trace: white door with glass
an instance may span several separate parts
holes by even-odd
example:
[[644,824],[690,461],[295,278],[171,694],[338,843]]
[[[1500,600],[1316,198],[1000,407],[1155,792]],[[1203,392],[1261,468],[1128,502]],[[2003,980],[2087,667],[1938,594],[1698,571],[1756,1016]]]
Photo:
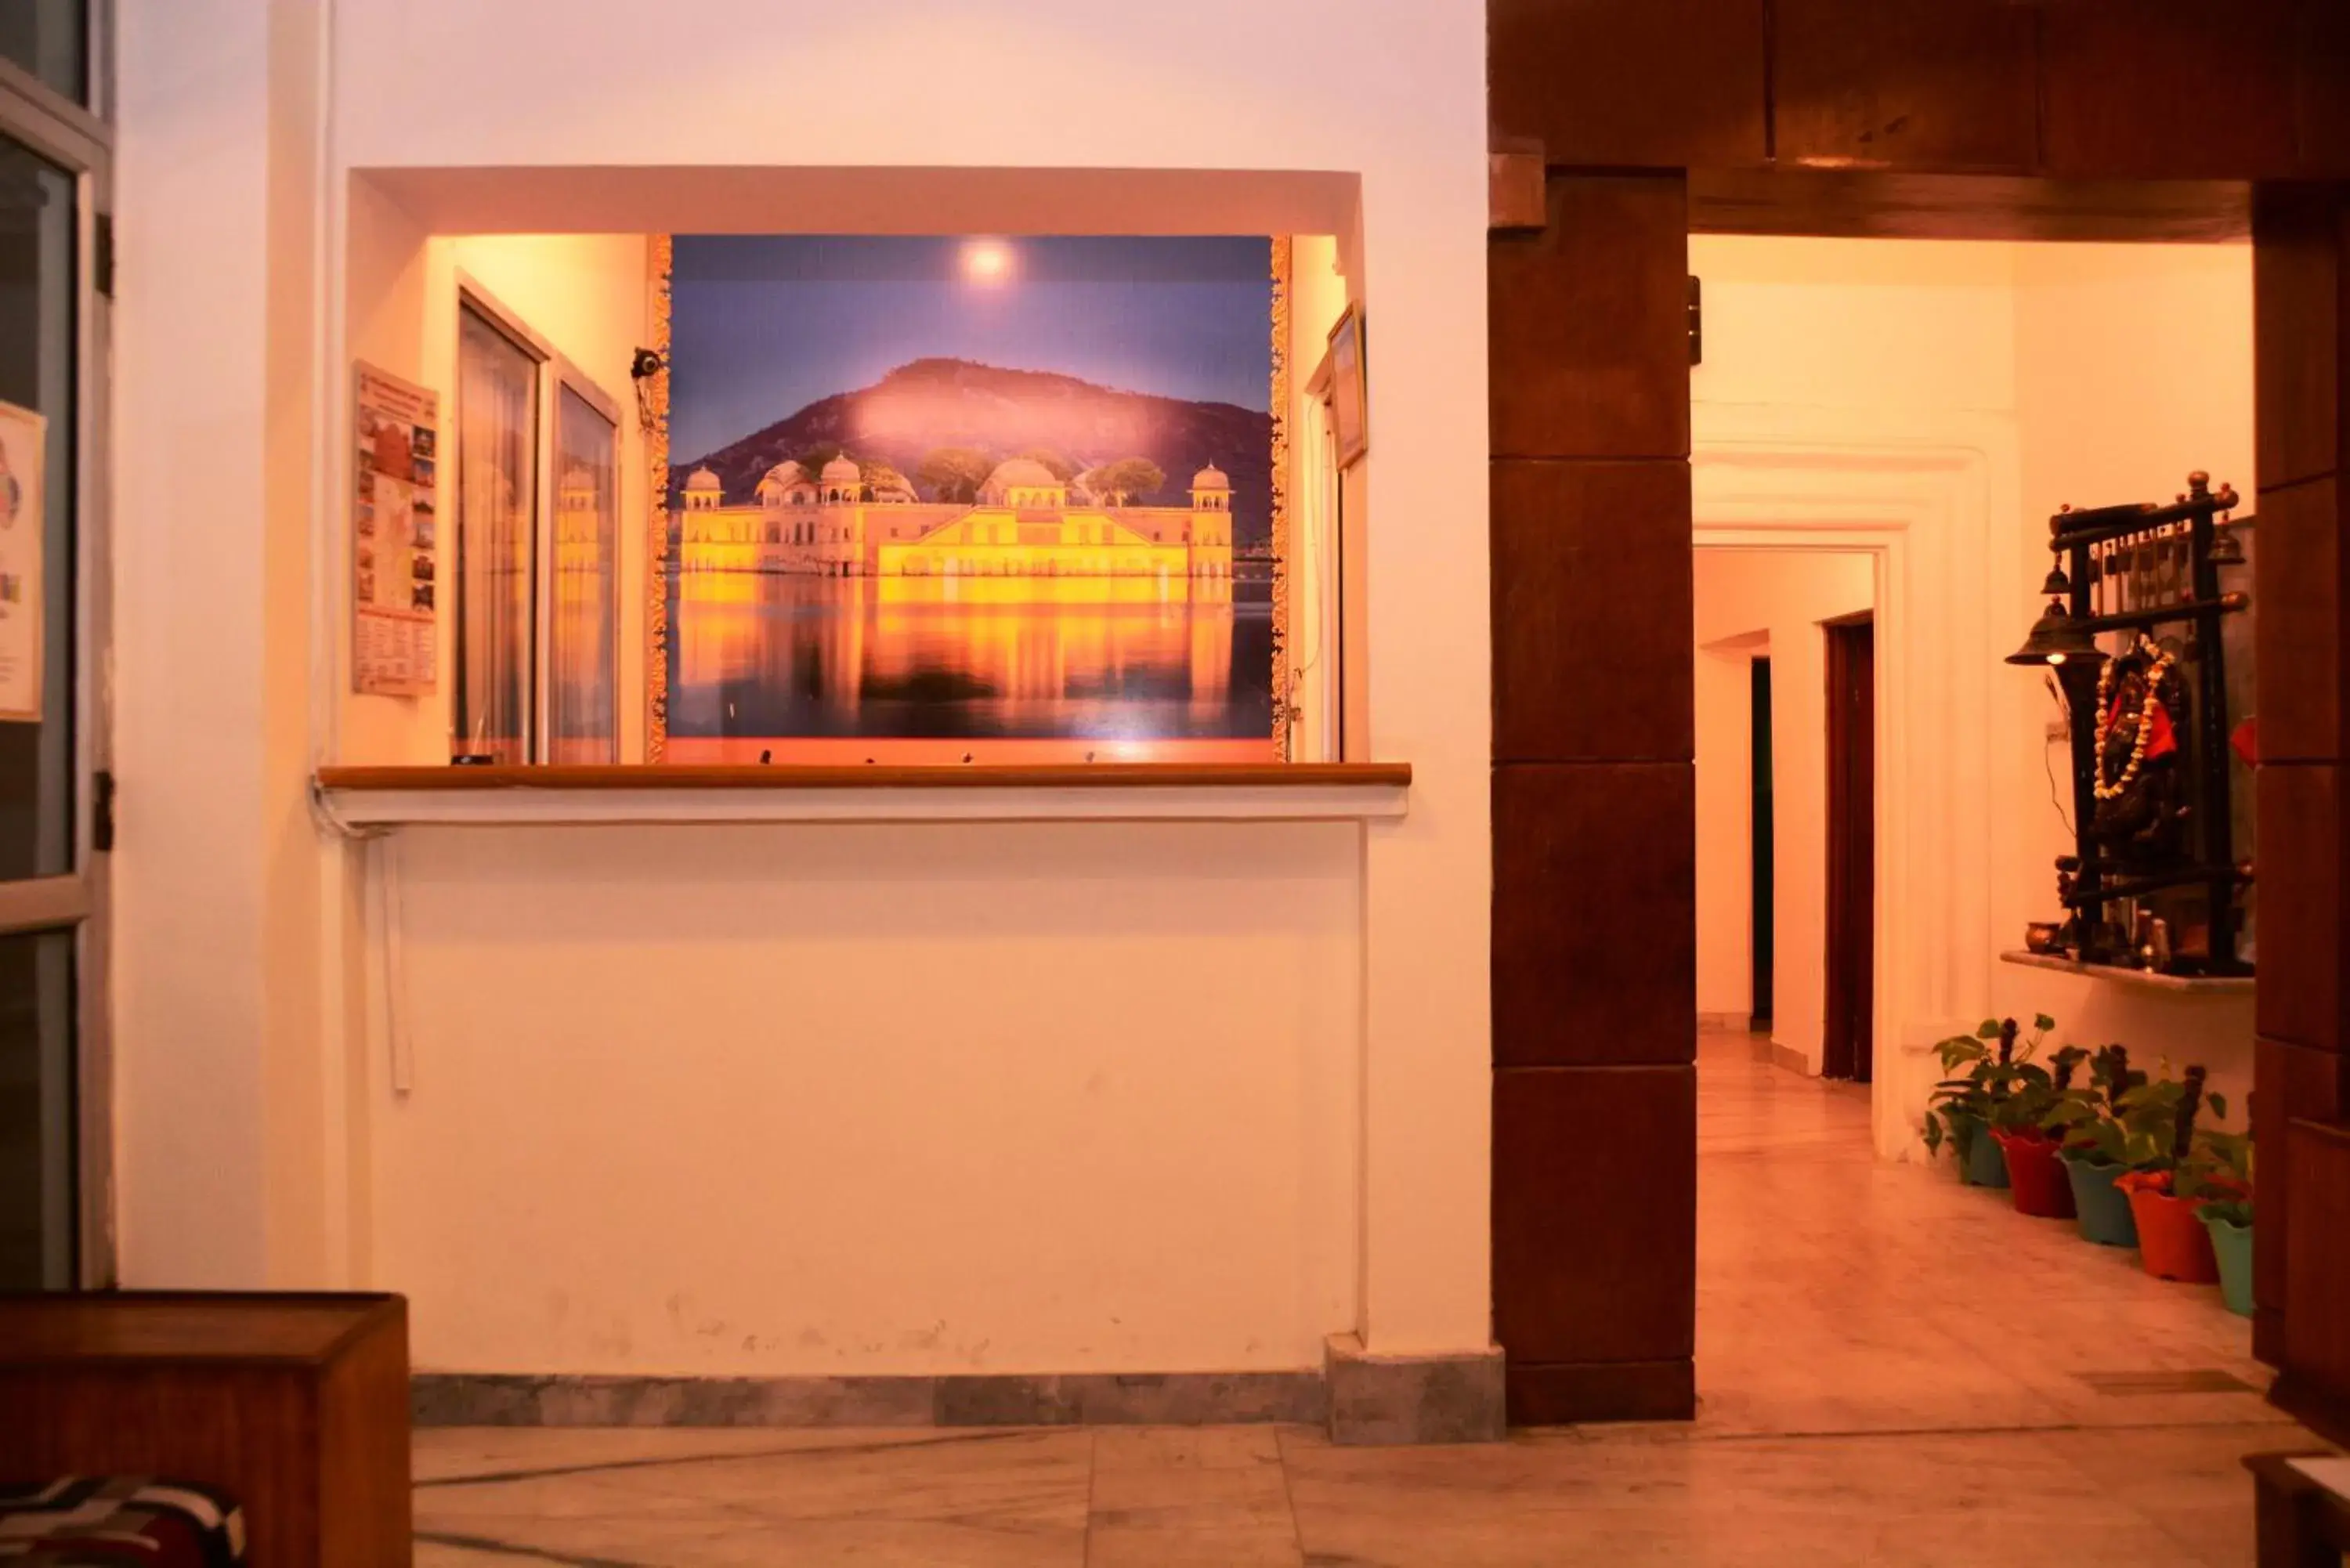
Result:
[[106,865],[112,840],[105,681],[109,648],[103,484],[109,294],[111,288],[110,134],[101,78],[103,16],[86,0],[9,0],[0,6],[0,1292],[109,1284],[113,1279],[106,990]]

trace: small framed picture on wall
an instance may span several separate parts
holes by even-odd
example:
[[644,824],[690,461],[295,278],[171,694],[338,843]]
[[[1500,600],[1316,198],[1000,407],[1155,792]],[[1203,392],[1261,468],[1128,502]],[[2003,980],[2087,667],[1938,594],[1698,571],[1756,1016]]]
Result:
[[1343,470],[1362,457],[1367,450],[1367,411],[1362,310],[1358,305],[1350,305],[1330,331],[1325,364],[1327,371],[1327,391],[1338,466]]

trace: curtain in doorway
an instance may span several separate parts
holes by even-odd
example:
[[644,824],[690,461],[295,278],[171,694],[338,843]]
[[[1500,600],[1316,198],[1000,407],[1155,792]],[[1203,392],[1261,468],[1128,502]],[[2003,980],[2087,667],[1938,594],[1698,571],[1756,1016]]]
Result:
[[506,763],[527,763],[534,640],[532,519],[536,511],[537,363],[531,356],[472,309],[461,309],[458,419],[460,474],[458,564],[460,595],[454,749]]
[[554,583],[551,636],[550,762],[561,763],[607,763],[618,762],[614,622],[617,609],[617,427],[567,385],[557,390]]

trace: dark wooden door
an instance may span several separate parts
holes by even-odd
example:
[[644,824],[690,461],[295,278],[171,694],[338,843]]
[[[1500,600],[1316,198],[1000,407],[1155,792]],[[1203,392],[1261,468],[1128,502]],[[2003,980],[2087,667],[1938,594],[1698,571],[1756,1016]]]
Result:
[[1869,1082],[1873,1071],[1874,794],[1874,622],[1865,616],[1826,626],[1827,708],[1827,912],[1824,1076]]
[[1750,840],[1751,877],[1751,990],[1750,1029],[1759,1032],[1771,1026],[1773,1010],[1775,877],[1771,659],[1761,656],[1751,662],[1751,792]]

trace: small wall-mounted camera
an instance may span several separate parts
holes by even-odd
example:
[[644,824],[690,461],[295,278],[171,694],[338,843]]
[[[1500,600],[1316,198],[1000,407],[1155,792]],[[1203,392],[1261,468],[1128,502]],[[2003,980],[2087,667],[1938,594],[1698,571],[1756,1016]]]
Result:
[[662,410],[657,405],[657,393],[652,379],[665,369],[663,358],[657,350],[639,347],[633,353],[630,373],[636,395],[640,429],[650,434]]

